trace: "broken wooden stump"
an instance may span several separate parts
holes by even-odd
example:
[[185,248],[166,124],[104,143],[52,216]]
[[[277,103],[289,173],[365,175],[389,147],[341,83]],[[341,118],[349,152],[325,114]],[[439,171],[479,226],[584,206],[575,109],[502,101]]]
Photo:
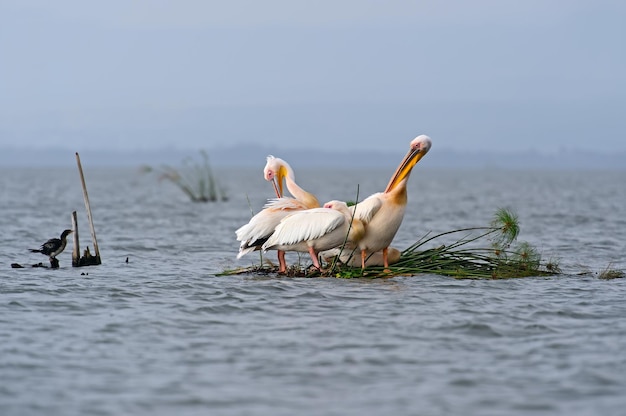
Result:
[[92,255],[90,251],[88,245],[83,253],[82,258],[80,255],[80,246],[78,232],[78,226],[77,222],[76,211],[72,212],[72,223],[74,231],[73,237],[72,267],[80,267],[84,266],[97,265],[101,264],[99,256]]
[[93,265],[97,265],[101,264],[100,260],[98,257],[94,256],[90,253],[89,247],[87,247],[84,251],[83,255],[80,259],[77,267],[88,266]]
[[72,266],[77,267],[101,264],[101,260],[95,232],[89,200],[86,185],[79,154],[76,152],[76,157],[83,193],[84,200],[87,216],[89,222],[93,246],[95,251],[94,255],[90,254],[89,247],[83,252],[83,257],[80,257],[80,251],[77,219],[75,210],[72,214],[72,220],[74,235],[74,247],[72,257]]

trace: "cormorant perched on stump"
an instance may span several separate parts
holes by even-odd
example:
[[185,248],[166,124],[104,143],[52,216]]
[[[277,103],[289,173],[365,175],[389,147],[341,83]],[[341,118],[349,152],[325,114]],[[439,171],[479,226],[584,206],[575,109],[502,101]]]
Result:
[[54,259],[59,254],[64,250],[67,244],[67,236],[74,231],[69,229],[65,229],[61,234],[60,238],[53,238],[42,244],[40,249],[30,249],[31,252],[37,252],[49,256],[50,260]]

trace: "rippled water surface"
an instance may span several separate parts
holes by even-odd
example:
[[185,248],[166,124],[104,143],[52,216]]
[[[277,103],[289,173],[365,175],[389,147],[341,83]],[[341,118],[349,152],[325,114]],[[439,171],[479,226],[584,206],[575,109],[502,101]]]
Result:
[[[457,280],[435,274],[372,280],[312,279],[246,275],[216,277],[222,270],[259,263],[256,253],[238,260],[234,230],[249,219],[251,210],[258,211],[272,191],[257,169],[218,171],[231,197],[226,203],[192,204],[174,187],[131,169],[85,170],[103,265],[84,268],[71,268],[71,244],[60,257],[61,269],[30,268],[46,258],[27,251],[70,226],[70,211],[78,210],[81,244],[91,246],[78,175],[74,169],[2,169],[0,174],[2,239],[0,249],[0,415],[410,415],[622,415],[626,406],[626,279],[601,280],[597,273],[608,267],[626,270],[626,172],[541,172],[428,170],[417,167],[410,180],[407,215],[393,245],[403,249],[429,231],[438,232],[487,223],[497,207],[511,207],[519,215],[522,239],[535,245],[545,258],[559,258],[563,275],[509,280]],[[380,169],[368,171],[298,171],[299,184],[317,194],[320,200],[355,199],[358,185],[360,198],[384,188],[391,171]],[[13,262],[28,266],[12,270]]]

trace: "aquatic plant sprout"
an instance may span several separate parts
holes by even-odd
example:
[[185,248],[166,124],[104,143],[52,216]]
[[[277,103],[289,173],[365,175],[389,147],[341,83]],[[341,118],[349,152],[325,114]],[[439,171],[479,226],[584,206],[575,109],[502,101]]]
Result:
[[491,223],[491,227],[500,231],[499,234],[496,234],[495,241],[498,245],[508,247],[512,242],[516,240],[519,234],[519,224],[517,215],[510,210],[503,208],[499,208],[495,213]]
[[619,278],[624,278],[626,277],[626,273],[624,271],[615,269],[612,268],[612,264],[608,266],[598,274],[599,279],[608,280]]
[[[357,202],[347,202],[348,206],[355,206],[355,209],[352,210],[352,214],[350,219],[350,223],[344,240],[342,244],[339,249],[339,254],[334,257],[329,269],[328,273],[331,274],[333,273],[338,263],[342,253],[346,249],[346,245],[348,242],[348,236],[352,228],[352,223],[356,214],[356,208]],[[357,187],[355,201],[358,201],[360,189],[359,184]],[[352,256],[356,250],[356,246],[352,251]]]
[[217,179],[213,173],[209,161],[209,157],[206,151],[200,150],[201,161],[199,163],[190,157],[183,159],[182,168],[177,169],[167,165],[161,167],[156,170],[160,173],[159,180],[166,180],[172,183],[187,195],[192,202],[214,202],[220,200],[225,202],[228,198],[225,190],[219,186]]

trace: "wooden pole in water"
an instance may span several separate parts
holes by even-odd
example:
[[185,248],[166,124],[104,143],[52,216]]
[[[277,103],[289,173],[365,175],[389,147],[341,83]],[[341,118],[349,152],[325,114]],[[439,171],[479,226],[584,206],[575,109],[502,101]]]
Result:
[[84,200],[91,232],[92,239],[95,255],[96,260],[95,264],[101,264],[101,261],[95,233],[89,201],[88,195],[80,158],[78,152],[76,152],[76,158],[81,181],[82,185]]
[[72,211],[72,218],[73,240],[72,265],[72,266],[76,267],[80,266],[80,254],[79,239],[77,221],[77,215],[76,211]]

